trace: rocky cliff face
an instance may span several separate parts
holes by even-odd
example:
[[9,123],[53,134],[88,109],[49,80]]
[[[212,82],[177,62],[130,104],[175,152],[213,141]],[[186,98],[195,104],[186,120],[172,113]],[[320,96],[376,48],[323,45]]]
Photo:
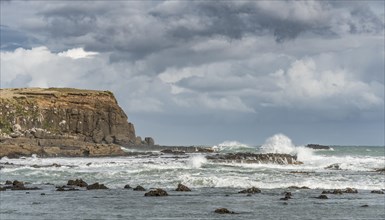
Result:
[[[101,144],[134,145],[149,144],[153,144],[152,138],[146,138],[147,142],[142,141],[140,137],[136,137],[135,133],[134,124],[127,122],[127,116],[119,106],[113,94],[108,91],[102,91],[84,90],[64,88],[51,88],[47,89],[37,88],[25,88],[21,89],[0,89],[0,133],[2,137],[3,143],[15,143],[18,139],[51,140],[56,140],[56,145],[66,145],[64,140],[70,140],[78,142],[77,147],[82,142],[88,143]],[[40,146],[50,146],[52,142],[36,141]],[[57,143],[57,139],[63,140]]]

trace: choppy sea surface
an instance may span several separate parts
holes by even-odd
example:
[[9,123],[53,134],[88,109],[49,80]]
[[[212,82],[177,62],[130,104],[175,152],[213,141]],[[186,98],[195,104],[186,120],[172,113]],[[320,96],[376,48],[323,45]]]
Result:
[[[385,219],[385,194],[370,193],[374,190],[385,191],[385,173],[377,170],[385,168],[385,146],[334,146],[329,150],[315,150],[300,146],[295,146],[288,137],[279,134],[270,138],[261,146],[250,146],[234,141],[228,141],[211,147],[218,153],[250,152],[255,153],[288,153],[297,156],[302,165],[288,165],[248,163],[218,163],[205,159],[206,154],[193,153],[180,155],[164,154],[160,152],[129,157],[79,158],[45,158],[29,157],[16,159],[2,158],[0,162],[3,166],[0,172],[0,183],[4,184],[6,180],[20,180],[41,188],[41,190],[25,191],[16,191],[8,190],[0,192],[0,219],[155,219]],[[65,185],[69,179],[82,179],[90,184],[96,182],[105,184],[109,190],[86,190],[62,192],[56,190],[55,186]],[[148,191],[152,188],[163,188],[169,193],[168,197],[145,197],[144,193],[122,188],[127,184],[132,186],[141,185]],[[359,193],[349,194],[327,194],[329,199],[322,200],[316,198],[325,190],[342,189],[349,188],[356,188]],[[262,192],[250,195],[237,193],[249,187],[258,187]],[[221,206],[237,213],[229,215],[218,214],[213,211]],[[192,192],[176,192],[175,189],[179,182],[191,188]],[[289,190],[292,194],[292,199],[284,201],[279,199]],[[294,189],[290,186],[305,186],[310,189]]]

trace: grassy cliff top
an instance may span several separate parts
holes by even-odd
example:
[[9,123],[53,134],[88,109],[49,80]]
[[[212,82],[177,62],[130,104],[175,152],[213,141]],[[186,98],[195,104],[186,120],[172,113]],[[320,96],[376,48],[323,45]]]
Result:
[[49,96],[59,98],[57,97],[70,95],[87,96],[104,96],[102,95],[114,97],[113,96],[113,94],[109,91],[89,90],[70,88],[10,88],[6,89],[0,89],[0,98],[3,99],[9,99],[21,97],[28,97],[32,98],[45,97]]

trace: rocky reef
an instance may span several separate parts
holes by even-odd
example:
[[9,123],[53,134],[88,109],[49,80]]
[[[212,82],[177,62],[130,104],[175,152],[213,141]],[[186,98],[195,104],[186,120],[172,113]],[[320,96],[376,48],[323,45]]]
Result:
[[303,162],[298,161],[296,156],[294,156],[287,154],[276,154],[270,153],[266,154],[244,153],[230,153],[226,154],[218,154],[206,156],[207,159],[213,161],[213,162],[226,163],[259,163],[263,164],[272,163],[284,165],[287,164],[300,164]]
[[118,104],[113,94],[108,91],[84,90],[68,88],[17,88],[13,89],[0,89],[0,156],[28,156],[34,154],[41,156],[102,156],[125,155],[119,146],[146,145],[154,145],[154,140],[148,136],[143,140],[135,135],[134,125],[128,121],[127,116]]

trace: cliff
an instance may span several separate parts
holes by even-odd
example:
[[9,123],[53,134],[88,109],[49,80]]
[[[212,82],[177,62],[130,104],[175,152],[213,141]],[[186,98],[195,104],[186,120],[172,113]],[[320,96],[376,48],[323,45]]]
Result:
[[[72,149],[74,156],[95,156],[109,155],[109,152],[118,155],[124,153],[117,150],[118,145],[126,146],[131,145],[143,145],[153,144],[152,138],[146,138],[146,141],[142,141],[140,137],[136,137],[135,132],[134,125],[128,122],[127,116],[118,104],[112,92],[106,91],[85,90],[66,88],[51,88],[47,89],[39,88],[22,88],[20,89],[0,89],[0,124],[1,148],[0,156],[5,156],[10,149],[23,147],[24,150],[20,149],[20,155],[29,155],[29,151],[34,153],[39,152],[43,156],[47,156],[62,155],[59,149],[66,150],[65,156],[72,156],[69,149]],[[97,149],[101,149],[99,153],[94,152],[93,148]],[[26,147],[31,149],[26,151]],[[56,151],[53,147],[57,147]]]

